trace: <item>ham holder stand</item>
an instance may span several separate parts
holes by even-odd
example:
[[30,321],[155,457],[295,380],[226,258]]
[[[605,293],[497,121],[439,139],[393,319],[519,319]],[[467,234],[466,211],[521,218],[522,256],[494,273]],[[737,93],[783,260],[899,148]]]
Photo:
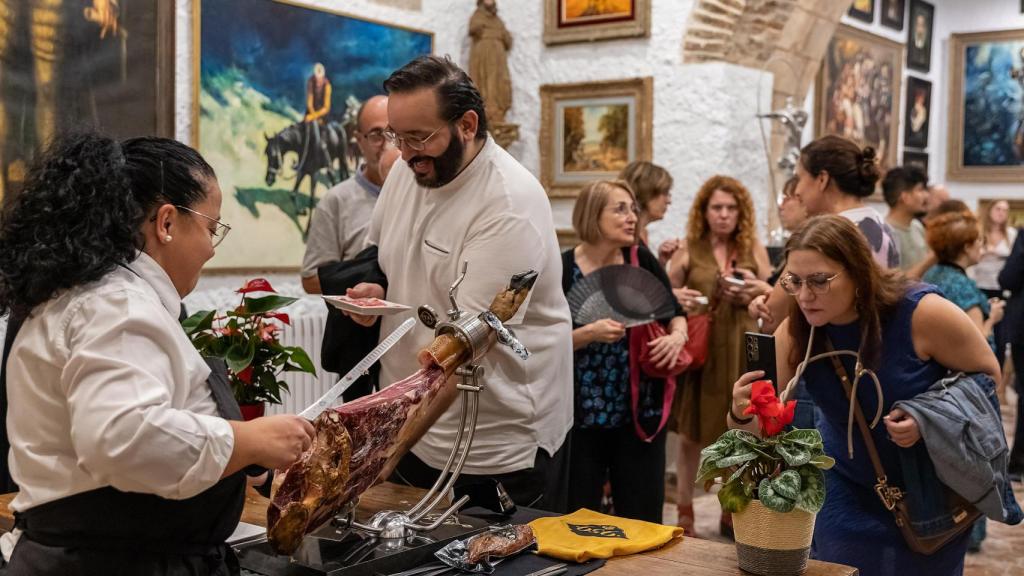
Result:
[[418,317],[422,323],[435,331],[435,337],[447,334],[458,339],[470,352],[467,360],[454,371],[461,381],[456,385],[461,397],[460,425],[450,455],[436,482],[419,501],[406,511],[379,511],[364,524],[355,520],[355,505],[347,506],[330,522],[306,536],[298,550],[291,557],[276,555],[266,542],[266,534],[233,544],[244,575],[280,576],[369,576],[393,573],[434,561],[433,553],[452,540],[465,538],[486,529],[488,524],[484,519],[456,514],[471,498],[466,494],[440,512],[433,511],[452,490],[470,451],[475,433],[484,368],[476,363],[497,343],[510,347],[520,358],[527,359],[529,352],[493,313],[487,311],[474,315],[461,310],[456,300],[458,288],[467,274],[468,262],[463,262],[461,273],[449,290],[451,309],[446,312],[447,320],[439,322],[437,313],[428,305],[419,306]]

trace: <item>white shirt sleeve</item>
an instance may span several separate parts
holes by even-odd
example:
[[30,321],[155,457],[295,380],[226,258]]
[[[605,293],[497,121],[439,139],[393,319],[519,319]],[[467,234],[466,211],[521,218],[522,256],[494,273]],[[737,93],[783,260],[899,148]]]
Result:
[[68,310],[58,345],[68,357],[61,375],[61,387],[66,395],[70,421],[71,442],[80,467],[101,481],[123,491],[151,493],[170,499],[191,498],[219,481],[233,450],[233,433],[229,423],[220,417],[188,411],[194,387],[205,384],[206,372],[197,369],[189,354],[196,351],[182,346],[183,333],[173,333],[177,326],[166,317],[155,317],[153,307],[138,301],[139,295],[123,290],[83,299],[78,307]]
[[[530,219],[528,214],[505,214],[480,223],[467,239],[459,259],[470,262],[471,269],[459,289],[460,306],[468,310],[487,310],[499,289],[507,285],[512,275],[531,270],[543,275],[546,255],[541,235]],[[510,325],[521,324],[532,296],[528,295],[514,317],[504,324]]]

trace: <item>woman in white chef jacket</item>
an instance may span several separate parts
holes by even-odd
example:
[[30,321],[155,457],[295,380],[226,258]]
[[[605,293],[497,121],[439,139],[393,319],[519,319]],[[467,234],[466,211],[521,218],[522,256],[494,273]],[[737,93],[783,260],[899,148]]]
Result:
[[28,175],[23,191],[10,202],[0,223],[0,313],[11,313],[10,330],[16,330],[6,364],[10,474],[21,490],[10,506],[16,513],[16,530],[2,538],[2,552],[8,563],[0,575],[174,574],[217,575],[238,574],[237,561],[224,542],[238,523],[244,501],[245,467],[253,464],[273,469],[291,465],[311,443],[313,430],[308,421],[292,415],[271,416],[243,423],[221,419],[206,381],[209,370],[177,322],[182,297],[194,289],[201,269],[229,228],[220,222],[221,193],[213,170],[196,151],[174,140],[138,137],[120,143],[95,133],[65,136],[51,145]]

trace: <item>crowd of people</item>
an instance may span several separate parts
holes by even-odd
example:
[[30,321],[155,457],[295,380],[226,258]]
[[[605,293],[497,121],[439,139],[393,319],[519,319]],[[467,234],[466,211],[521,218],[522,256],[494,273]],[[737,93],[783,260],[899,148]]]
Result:
[[[875,151],[831,135],[804,146],[793,178],[785,185],[779,211],[788,241],[774,262],[760,240],[751,192],[735,177],[712,175],[697,191],[686,221],[669,224],[686,235],[652,246],[648,225],[665,218],[675,184],[667,169],[649,162],[632,162],[617,178],[584,185],[571,216],[581,244],[559,254],[548,197],[536,178],[491,139],[483,100],[467,74],[446,58],[425,55],[395,71],[358,114],[355,137],[365,162],[353,177],[328,193],[313,214],[301,281],[308,292],[320,292],[323,269],[357,258],[370,260],[374,273],[347,289],[347,294],[448,308],[448,288],[466,260],[472,264],[457,296],[465,309],[482,310],[512,275],[532,268],[540,274],[528,301],[508,323],[533,354],[527,362],[500,346],[483,359],[487,377],[475,439],[455,490],[480,482],[499,481],[518,504],[560,512],[584,507],[660,523],[665,499],[666,439],[670,429],[679,434],[674,498],[680,526],[694,537],[694,484],[700,452],[729,428],[758,429],[744,414],[757,372],[745,373],[744,332],[775,333],[778,389],[799,402],[795,425],[817,428],[838,465],[827,473],[828,496],[816,522],[813,555],[858,567],[863,574],[960,573],[968,546],[980,547],[982,522],[929,557],[912,551],[873,489],[875,479],[866,439],[852,433],[851,403],[885,418],[870,434],[885,468],[897,470],[907,453],[923,454],[921,425],[895,402],[912,401],[951,371],[985,375],[1002,391],[1008,381],[1007,350],[1024,366],[1024,336],[1017,327],[1024,310],[1024,237],[1010,224],[1007,202],[995,202],[979,217],[911,167],[893,167],[882,177]],[[312,443],[313,428],[298,416],[270,416],[247,422],[230,421],[205,365],[176,323],[182,301],[228,228],[219,218],[221,193],[213,170],[194,150],[171,140],[147,138],[117,142],[95,133],[62,137],[44,154],[0,222],[0,311],[12,314],[0,384],[10,439],[10,477],[22,490],[12,505],[20,517],[16,530],[0,541],[7,574],[25,574],[44,561],[53,573],[88,572],[99,565],[161,575],[201,564],[237,574],[225,539],[239,518],[247,465],[283,469]],[[566,297],[576,283],[607,266],[633,265],[652,275],[674,304],[657,334],[634,345],[636,330],[611,317],[582,323],[573,318]],[[443,467],[460,421],[451,386],[422,422],[430,425],[389,477],[395,481],[429,488]],[[434,332],[420,325],[382,360],[381,385],[417,370],[416,351],[430,342]],[[680,372],[678,363],[699,315],[707,321],[708,354],[701,367]],[[875,374],[881,387],[864,386],[847,398],[839,366],[804,359],[834,347],[849,375]],[[382,338],[403,318],[353,315],[347,321]],[[1019,481],[1024,469],[1024,432],[1019,418],[1008,474]],[[889,211],[885,219],[866,200],[881,186]],[[102,530],[85,520],[102,515],[110,520]],[[723,513],[719,529],[731,534],[731,517]]]

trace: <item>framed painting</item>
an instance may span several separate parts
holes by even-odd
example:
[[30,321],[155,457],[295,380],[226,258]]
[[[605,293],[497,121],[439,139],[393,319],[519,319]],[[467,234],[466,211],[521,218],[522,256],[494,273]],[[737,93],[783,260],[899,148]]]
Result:
[[881,25],[900,31],[904,30],[904,20],[906,9],[906,0],[882,0],[881,5]]
[[863,21],[868,23],[872,23],[874,19],[874,0],[854,0],[848,11],[848,15],[852,18]]
[[118,139],[147,135],[174,136],[174,0],[129,0],[97,6],[80,2],[37,2],[30,0],[0,0],[4,24],[0,29],[0,193],[5,200],[22,187],[27,167],[40,147],[58,132],[90,126]]
[[911,69],[927,73],[930,69],[933,35],[934,13],[934,6],[922,0],[910,0],[910,8],[909,12],[910,30],[907,46],[907,66]]
[[863,146],[873,146],[880,157],[883,171],[897,164],[897,145],[899,128],[903,49],[901,44],[840,24],[827,49],[818,78],[815,103],[816,136],[834,134],[848,138]]
[[593,180],[615,178],[630,161],[651,159],[652,137],[653,78],[647,77],[627,80],[541,86],[541,119],[540,142],[541,181],[551,197],[574,197],[583,184]]
[[650,22],[651,0],[544,0],[545,12],[544,42],[549,45],[576,42],[584,42],[631,37],[645,37],[650,35]]
[[1019,182],[1024,179],[1024,29],[950,35],[949,125],[947,159],[947,175],[950,180]]
[[908,151],[904,151],[903,156],[903,166],[908,167],[915,167],[923,170],[926,175],[928,174],[929,156],[926,152]]
[[[217,172],[223,195],[222,216],[234,229],[207,266],[215,270],[295,270],[300,266],[311,214],[318,200],[333,185],[351,176],[359,165],[358,150],[353,140],[354,120],[362,101],[382,91],[381,84],[392,72],[415,57],[432,52],[433,34],[276,0],[194,0],[196,94],[193,115],[193,142]],[[322,118],[306,121],[311,111]]]
[[928,144],[932,83],[928,81],[914,77],[908,75],[907,80],[904,132],[904,146],[912,148],[926,148]]

